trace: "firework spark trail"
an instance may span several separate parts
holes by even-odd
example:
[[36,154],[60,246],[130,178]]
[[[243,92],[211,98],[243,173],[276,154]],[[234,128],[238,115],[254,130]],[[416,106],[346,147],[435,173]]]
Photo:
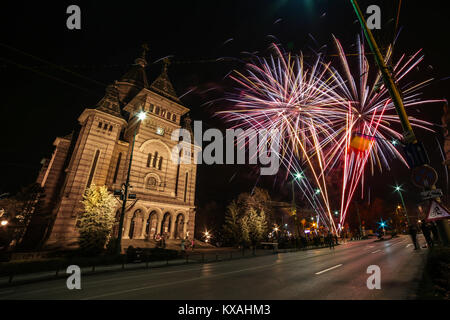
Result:
[[236,72],[230,76],[240,88],[237,94],[232,95],[227,99],[235,105],[231,110],[219,112],[227,121],[233,122],[233,128],[279,130],[282,136],[282,143],[280,151],[280,158],[283,166],[291,172],[304,172],[301,168],[308,167],[308,176],[296,182],[310,204],[317,213],[322,222],[331,229],[335,230],[334,222],[331,218],[330,205],[324,171],[327,166],[326,159],[324,152],[326,146],[336,143],[337,134],[334,129],[334,120],[330,113],[324,112],[324,108],[333,109],[340,106],[342,102],[335,92],[335,88],[339,86],[330,74],[329,65],[322,62],[319,56],[310,67],[306,67],[302,56],[283,55],[279,49],[274,45],[276,55],[269,58],[258,58],[255,63],[247,64],[246,73]]
[[[341,97],[348,101],[348,108],[336,108],[336,116],[341,119],[334,122],[337,127],[346,127],[345,131],[339,131],[341,141],[333,149],[328,152],[328,161],[337,166],[342,161],[343,167],[340,222],[343,226],[349,205],[359,184],[363,194],[365,168],[369,163],[372,176],[377,166],[381,172],[383,167],[390,169],[389,160],[396,158],[408,166],[407,162],[395,146],[392,140],[402,140],[402,134],[391,126],[400,122],[387,89],[381,82],[381,73],[377,71],[373,82],[370,82],[369,64],[366,55],[363,43],[357,37],[358,59],[357,68],[351,70],[349,62],[343,48],[337,38],[333,37],[336,46],[344,77],[334,68],[332,68],[335,82],[343,85],[336,90]],[[434,79],[429,79],[416,84],[412,83],[400,86],[400,82],[424,59],[420,49],[407,60],[403,54],[391,69],[396,82],[402,90],[404,106],[407,108],[421,104],[439,102],[442,100],[421,100],[419,90],[430,83]],[[352,150],[351,142],[355,136],[368,137],[371,141],[366,150]],[[409,117],[411,124],[415,127],[433,132],[432,123],[413,117]],[[389,46],[385,61],[391,60],[392,46]],[[359,79],[359,85],[354,79]],[[340,147],[345,144],[345,148]]]

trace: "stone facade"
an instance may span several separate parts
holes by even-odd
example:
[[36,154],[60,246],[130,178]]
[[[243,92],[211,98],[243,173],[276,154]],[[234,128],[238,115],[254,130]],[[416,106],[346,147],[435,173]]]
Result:
[[[53,220],[48,229],[46,246],[69,246],[76,243],[78,236],[76,225],[78,217],[83,209],[81,202],[83,194],[89,185],[106,185],[110,191],[120,189],[126,180],[133,139],[135,135],[135,140],[130,177],[131,193],[138,195],[136,200],[128,200],[124,220],[123,239],[152,239],[158,234],[166,234],[168,239],[192,238],[194,234],[196,169],[196,164],[179,164],[171,160],[172,149],[178,142],[171,139],[172,132],[182,127],[182,118],[190,110],[183,106],[177,97],[168,77],[166,63],[162,72],[151,85],[147,82],[145,53],[121,79],[108,87],[105,95],[95,107],[85,109],[78,119],[80,127],[67,137],[57,137],[54,143],[55,149],[51,158],[42,162],[42,168],[37,180],[46,190],[46,204],[52,208]],[[193,158],[195,147],[190,144],[182,150]],[[140,122],[135,115],[144,110],[148,116]],[[120,218],[121,206],[118,200],[116,220]],[[117,235],[118,228],[117,223],[114,231]]]

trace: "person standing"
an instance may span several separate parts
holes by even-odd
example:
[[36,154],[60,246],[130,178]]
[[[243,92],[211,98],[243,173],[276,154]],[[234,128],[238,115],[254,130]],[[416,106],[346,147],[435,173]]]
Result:
[[428,248],[432,248],[434,244],[431,235],[431,229],[428,223],[426,222],[422,222],[421,227],[421,229],[427,243]]
[[333,249],[334,251],[334,241],[333,236],[331,232],[329,232],[327,239],[329,244],[329,248],[330,250]]
[[420,249],[419,243],[418,245],[417,234],[417,229],[415,225],[411,224],[409,227],[409,233],[413,242],[416,251]]
[[161,235],[158,233],[155,238],[156,242],[157,240],[157,244],[160,248],[162,246],[161,239]]
[[431,222],[430,225],[431,232],[433,241],[433,243],[440,243],[440,240],[436,224],[433,222]]
[[166,244],[165,239],[166,235],[164,232],[163,235],[161,237],[162,248],[165,248],[166,246]]

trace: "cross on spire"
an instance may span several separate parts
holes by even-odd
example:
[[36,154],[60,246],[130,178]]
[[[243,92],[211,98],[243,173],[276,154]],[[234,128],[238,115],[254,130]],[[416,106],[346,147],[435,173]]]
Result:
[[163,73],[167,74],[169,65],[171,64],[170,59],[167,57],[163,59]]

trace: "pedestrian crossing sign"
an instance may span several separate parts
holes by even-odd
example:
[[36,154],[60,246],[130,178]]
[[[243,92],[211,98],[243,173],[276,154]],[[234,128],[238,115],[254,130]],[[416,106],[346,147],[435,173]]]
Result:
[[442,219],[446,219],[450,218],[450,214],[449,210],[437,202],[433,200],[432,199],[429,212],[426,220],[430,221]]

